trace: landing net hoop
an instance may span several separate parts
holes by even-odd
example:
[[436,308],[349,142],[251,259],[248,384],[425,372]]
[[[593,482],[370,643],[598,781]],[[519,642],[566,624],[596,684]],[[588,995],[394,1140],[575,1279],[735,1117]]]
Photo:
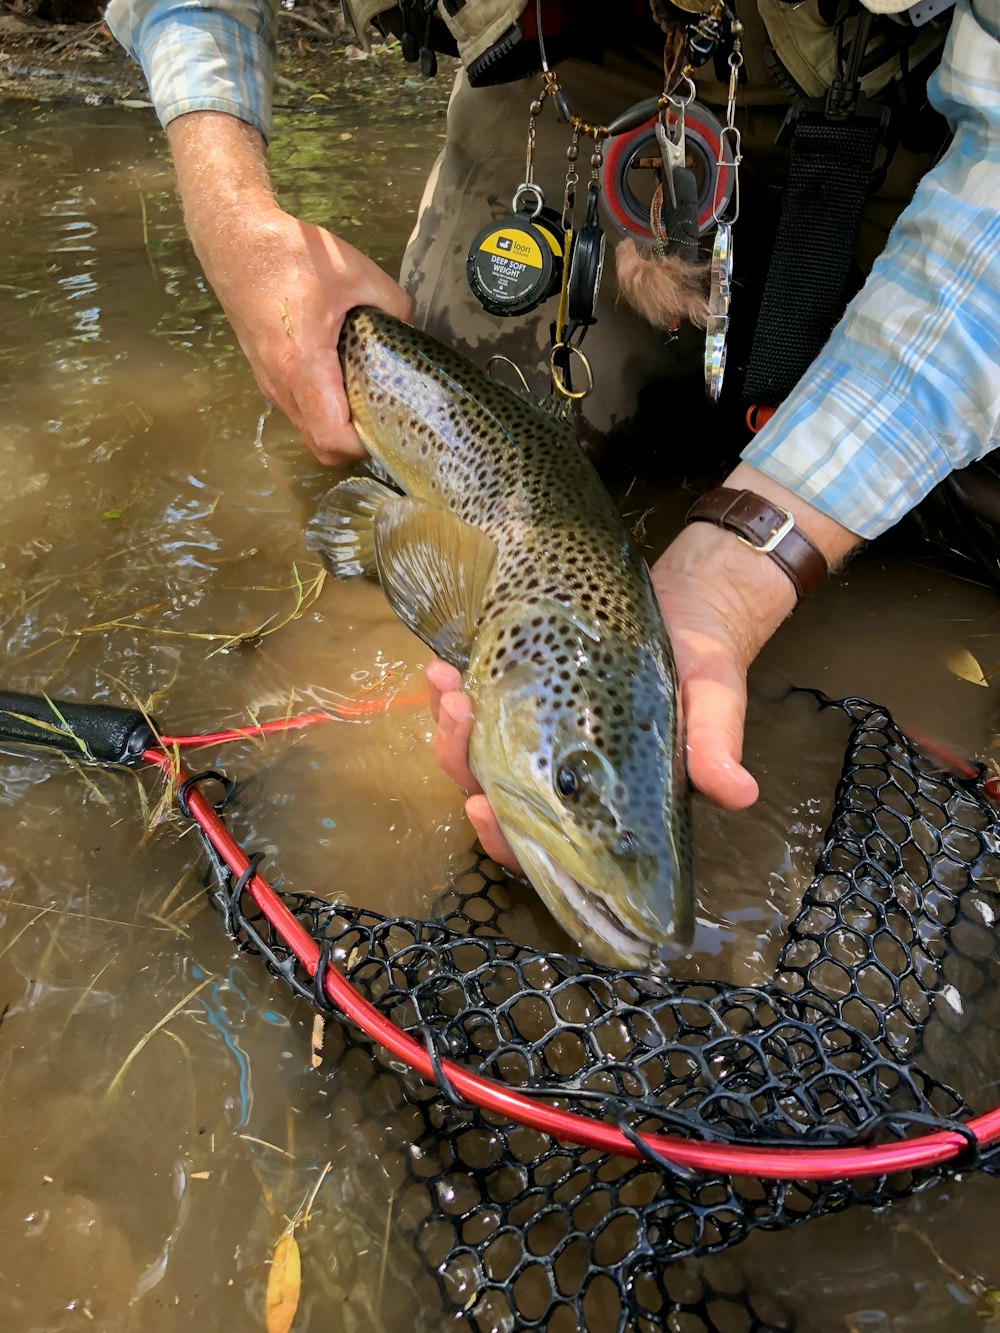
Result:
[[[223,823],[220,812],[199,790],[199,784],[214,779],[227,784],[226,804],[236,785],[213,769],[192,776],[170,751],[220,744],[266,734],[296,730],[332,720],[333,716],[357,716],[382,705],[347,705],[337,712],[314,712],[256,725],[187,736],[163,736],[138,757],[177,783],[180,812],[196,824],[207,846],[233,878],[235,900],[245,891],[312,982],[321,971],[320,986],[324,999],[372,1040],[447,1095],[559,1140],[605,1154],[650,1161],[671,1172],[753,1177],[777,1181],[829,1181],[868,1178],[941,1166],[965,1155],[973,1168],[983,1150],[1000,1141],[1000,1106],[963,1122],[958,1128],[938,1129],[897,1142],[836,1146],[778,1146],[719,1141],[704,1142],[674,1134],[624,1132],[605,1121],[544,1104],[542,1100],[470,1070],[428,1048],[384,1015],[333,965],[323,959],[322,950],[257,868],[259,856],[248,857]],[[0,738],[23,743],[23,733],[5,737],[0,723]],[[879,1130],[880,1124],[871,1124],[859,1137]],[[567,1087],[563,1096],[572,1100],[575,1091]],[[37,743],[44,747],[49,739],[42,735]]]

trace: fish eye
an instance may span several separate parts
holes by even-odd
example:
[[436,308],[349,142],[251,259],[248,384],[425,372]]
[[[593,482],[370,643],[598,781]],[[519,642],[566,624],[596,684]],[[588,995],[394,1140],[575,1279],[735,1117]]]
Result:
[[590,807],[603,802],[606,796],[614,787],[614,774],[605,758],[595,751],[577,746],[564,753],[555,767],[554,785],[558,794],[564,801],[573,803],[584,802]]
[[579,796],[582,785],[577,771],[570,764],[564,764],[559,767],[556,777],[556,786],[560,795],[566,799],[574,800]]

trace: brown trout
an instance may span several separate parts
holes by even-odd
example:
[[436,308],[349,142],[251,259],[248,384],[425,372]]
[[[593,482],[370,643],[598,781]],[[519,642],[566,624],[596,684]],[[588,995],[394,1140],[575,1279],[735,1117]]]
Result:
[[693,892],[686,774],[672,654],[646,566],[599,478],[560,412],[494,380],[456,352],[378,310],[357,308],[346,318],[339,346],[353,423],[375,462],[402,494],[373,476],[356,476],[333,487],[309,527],[308,541],[337,577],[377,576],[393,610],[434,652],[460,669],[475,711],[469,762],[528,878],[565,931],[594,959],[620,967],[655,967],[690,944],[693,928]]

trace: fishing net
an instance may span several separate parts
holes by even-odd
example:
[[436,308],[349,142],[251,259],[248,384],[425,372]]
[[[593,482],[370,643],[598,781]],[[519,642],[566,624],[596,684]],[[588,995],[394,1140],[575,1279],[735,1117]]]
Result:
[[[957,778],[915,748],[883,709],[857,698],[832,704],[850,719],[850,737],[825,844],[768,985],[739,987],[614,970],[507,939],[502,932],[510,894],[502,876],[482,857],[443,897],[434,921],[400,919],[287,892],[282,900],[321,949],[318,985],[217,858],[213,895],[242,951],[261,954],[270,970],[306,999],[332,1012],[321,983],[324,970],[336,965],[386,1017],[424,1042],[433,1058],[437,1084],[425,1081],[345,1024],[346,1040],[363,1044],[372,1069],[400,1082],[412,1113],[407,1135],[407,1208],[417,1253],[436,1283],[444,1312],[473,1330],[608,1330],[742,1333],[789,1326],[739,1286],[690,1261],[728,1249],[757,1229],[780,1229],[857,1204],[885,1206],[962,1169],[996,1170],[1000,1149],[980,1147],[967,1122],[1000,1100],[978,1060],[968,1060],[970,1088],[955,1086],[956,1049],[995,1049],[1000,819],[982,777]],[[463,1101],[440,1066],[446,1059],[559,1106],[580,1110],[618,1128],[641,1148],[649,1130],[714,1144],[828,1147],[896,1142],[938,1130],[959,1131],[967,1141],[962,1152],[939,1165],[863,1177],[811,1180],[696,1172],[647,1147],[638,1161],[568,1144]]]

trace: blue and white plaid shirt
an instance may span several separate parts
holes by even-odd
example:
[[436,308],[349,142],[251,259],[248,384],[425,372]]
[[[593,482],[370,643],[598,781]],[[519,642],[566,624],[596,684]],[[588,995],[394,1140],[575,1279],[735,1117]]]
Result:
[[143,67],[156,111],[164,127],[181,114],[201,110],[226,112],[256,127],[267,140],[270,136],[278,0],[110,0],[104,18],[116,38]]
[[1000,445],[1000,0],[959,0],[943,59],[930,84],[931,101],[949,120],[955,136],[943,159],[924,177],[863,288],[798,386],[746,450],[743,458],[864,538],[873,538],[894,524],[947,475]]
[[[923,179],[866,283],[803,380],[743,454],[743,458],[865,539],[879,535],[915,506],[942,478],[1000,445],[1000,0],[959,0],[942,61],[930,84],[931,101],[951,123],[955,136],[944,158]],[[144,67],[155,107],[163,123],[194,110],[228,111],[269,136],[277,0],[111,0],[105,17],[116,37]]]

